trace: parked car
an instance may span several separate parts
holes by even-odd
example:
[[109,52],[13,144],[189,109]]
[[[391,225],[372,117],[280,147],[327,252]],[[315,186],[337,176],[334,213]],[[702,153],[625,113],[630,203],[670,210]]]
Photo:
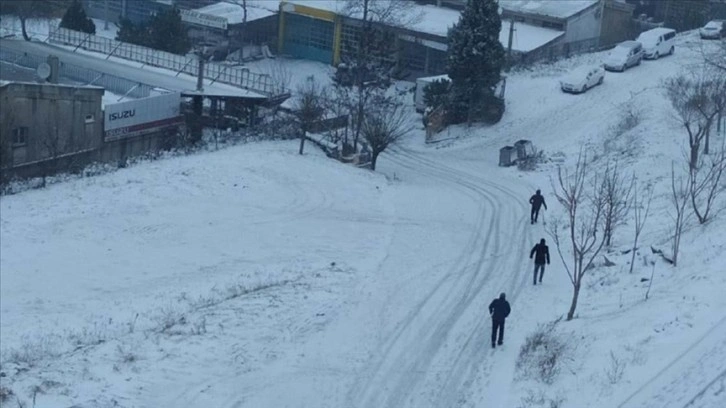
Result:
[[605,69],[601,66],[596,66],[592,67],[581,67],[572,71],[560,80],[560,87],[563,92],[582,93],[595,86],[603,83],[605,74]]
[[604,61],[604,69],[611,71],[618,71],[622,72],[626,69],[640,64],[644,56],[644,52],[642,44],[637,41],[624,41],[616,46],[607,56]]
[[702,39],[718,39],[722,38],[726,36],[726,20],[713,20],[708,22],[705,26],[699,29],[699,34]]
[[676,32],[674,29],[659,27],[641,33],[636,40],[641,43],[644,49],[644,58],[649,59],[657,59],[661,56],[666,55],[673,55],[675,48],[675,36]]

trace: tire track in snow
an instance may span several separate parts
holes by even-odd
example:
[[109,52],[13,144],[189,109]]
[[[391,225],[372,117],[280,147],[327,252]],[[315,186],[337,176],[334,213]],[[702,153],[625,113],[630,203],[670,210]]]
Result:
[[[481,293],[485,286],[503,280],[510,291],[510,299],[515,300],[526,283],[526,274],[520,279],[511,279],[511,275],[492,275],[502,266],[509,265],[509,260],[500,266],[502,256],[484,257],[487,252],[501,253],[500,239],[503,215],[517,219],[523,218],[509,205],[502,202],[502,194],[513,198],[519,203],[522,199],[511,191],[491,182],[421,157],[400,147],[394,151],[396,163],[402,166],[452,184],[478,203],[479,214],[474,224],[475,230],[454,266],[415,307],[388,339],[376,362],[364,375],[349,395],[349,403],[359,406],[380,406],[401,407],[417,396],[412,394],[431,373],[432,365],[439,352],[450,340],[454,328],[471,308],[475,301],[482,301]],[[485,333],[486,310],[489,300],[488,295],[481,307],[474,310],[475,315],[479,317],[476,330],[470,331],[463,347],[458,353],[444,380],[433,397],[440,402],[435,406],[451,406],[465,381],[471,378],[476,368],[486,356],[484,344],[477,344],[475,338]],[[424,347],[411,347],[401,343],[406,341],[412,331],[416,332],[415,341]],[[520,236],[519,246],[524,247],[528,238],[522,225]],[[424,309],[434,307],[434,312],[429,316],[423,316]],[[490,214],[487,225],[485,210]],[[437,384],[442,379],[436,378]]]
[[[433,289],[417,304],[412,309],[387,340],[387,344],[382,349],[375,364],[359,383],[362,384],[349,395],[350,404],[357,406],[362,402],[362,406],[383,406],[383,401],[370,401],[376,397],[386,397],[379,392],[384,383],[388,383],[391,377],[403,374],[403,378],[398,379],[399,384],[394,387],[399,390],[392,397],[405,397],[411,391],[401,390],[404,386],[410,387],[418,382],[418,378],[427,371],[435,350],[431,350],[427,353],[420,353],[426,358],[415,358],[413,362],[398,360],[405,359],[406,355],[389,357],[395,352],[394,348],[406,339],[402,338],[420,315],[423,308],[443,296],[442,304],[434,305],[439,310],[444,310],[453,307],[445,303],[460,297],[461,285],[466,284],[470,287],[469,282],[459,283],[466,276],[458,272],[468,264],[472,264],[468,258],[482,253],[477,244],[481,240],[484,220],[484,204],[479,202],[480,197],[466,189],[464,193],[479,203],[478,208],[475,233],[469,239],[454,267],[435,284]],[[427,329],[431,327],[441,328],[442,324],[436,321],[428,321],[417,334],[416,338],[424,343],[430,343],[438,338],[442,342],[441,334]],[[422,171],[416,163],[398,161],[398,164],[416,171]],[[397,399],[392,401],[389,397],[387,406],[401,406]],[[495,224],[492,217],[489,227],[493,228]],[[445,293],[440,292],[449,286],[453,286]],[[387,370],[387,376],[378,374]],[[389,368],[393,359],[395,363]],[[377,380],[382,376],[383,382]],[[488,246],[488,238],[484,245]],[[454,278],[453,282],[446,283]],[[436,344],[436,349],[441,344]],[[490,233],[489,238],[494,235]]]
[[[701,352],[701,358],[691,364],[696,365],[705,359],[711,362],[718,361],[723,365],[726,357],[726,317],[723,317],[706,332],[687,347],[664,367],[633,392],[617,406],[617,408],[644,407],[645,402],[641,401],[644,397],[646,401],[657,401],[653,396],[674,395],[674,390],[677,391],[678,385],[683,386],[684,371],[691,367],[684,368],[680,363],[687,356]],[[700,390],[685,406],[689,406],[712,385],[725,373],[721,372],[715,379]],[[661,386],[655,385],[662,376],[671,381],[664,382]],[[700,371],[701,367],[697,367],[695,375],[703,375]],[[709,343],[714,340],[718,341],[716,345]]]
[[[469,335],[461,348],[440,388],[433,406],[446,406],[452,402],[460,399],[461,388],[470,386],[475,375],[477,367],[487,358],[488,339],[485,335],[485,342],[477,342],[476,338],[488,332],[490,323],[486,316],[486,312],[482,310],[482,318],[478,320],[474,330],[469,330]],[[502,270],[505,271],[505,275],[494,275],[499,278],[508,276],[504,279],[499,279],[501,287],[507,287],[508,299],[515,301],[527,285],[529,273],[520,273],[526,269],[527,259],[518,257],[508,257]],[[514,202],[521,202],[521,197],[510,190],[501,187],[487,180],[477,176],[467,175],[465,182],[476,181],[472,188],[483,189],[482,184],[501,193],[498,197],[506,196],[512,198]],[[518,223],[519,227],[515,235],[519,237],[517,248],[521,249],[528,248],[532,230],[527,223]],[[461,178],[461,171],[452,171],[452,176]],[[433,161],[421,158],[429,166],[436,165]],[[509,271],[515,271],[510,276]],[[517,279],[517,275],[522,277]]]

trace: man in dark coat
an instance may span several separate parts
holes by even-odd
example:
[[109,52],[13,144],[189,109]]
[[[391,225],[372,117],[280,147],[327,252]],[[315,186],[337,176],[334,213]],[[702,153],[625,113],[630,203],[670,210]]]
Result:
[[550,265],[550,256],[549,252],[548,247],[544,238],[539,242],[541,243],[535,245],[532,249],[530,253],[530,259],[534,258],[534,278],[533,282],[535,286],[537,283],[537,274],[539,269],[539,283],[543,283],[542,282],[545,266],[545,262]]
[[[492,348],[495,348],[495,340],[499,346],[503,344],[503,339],[505,323],[505,318],[509,315],[511,310],[508,301],[507,302],[505,293],[501,293],[499,298],[493,300],[489,306],[489,311],[492,318],[492,329],[491,340]],[[496,337],[498,332],[498,338]]]
[[535,194],[530,198],[529,202],[531,205],[531,225],[537,222],[539,211],[542,206],[547,210],[547,206],[544,198],[541,194],[541,191],[538,189]]

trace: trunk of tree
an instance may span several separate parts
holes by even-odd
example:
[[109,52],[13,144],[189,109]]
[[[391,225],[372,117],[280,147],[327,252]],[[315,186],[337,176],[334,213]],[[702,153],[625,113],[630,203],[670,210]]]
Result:
[[606,240],[606,246],[609,248],[611,246],[612,226],[612,216],[610,215],[609,214],[606,220],[606,223],[604,231],[605,236]]
[[23,37],[26,41],[30,41],[30,38],[27,32],[26,26],[26,22],[27,18],[20,16],[21,28]]
[[303,155],[305,139],[306,134],[306,130],[303,130],[301,133],[300,143],[299,152],[300,155]]
[[710,125],[709,128],[706,132],[705,136],[704,149],[703,154],[707,155],[709,154],[710,136]]
[[373,150],[371,158],[371,170],[375,171],[376,167],[377,159],[380,153],[375,150]]
[[567,315],[567,319],[565,320],[569,321],[573,319],[576,308],[580,290],[580,284],[579,282],[573,285],[573,296],[570,308]]
[[365,103],[362,100],[362,95],[359,95],[359,99],[357,113],[356,115],[357,117],[354,136],[354,140],[353,147],[354,153],[357,153],[357,146],[362,126]]
[[689,161],[690,170],[693,171],[697,168],[698,164],[698,157],[700,148],[700,144],[698,143],[694,143],[696,144],[691,144],[690,149],[690,163]]

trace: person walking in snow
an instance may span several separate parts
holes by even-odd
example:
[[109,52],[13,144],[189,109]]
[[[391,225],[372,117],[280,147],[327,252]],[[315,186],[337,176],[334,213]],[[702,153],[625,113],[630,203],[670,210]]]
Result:
[[545,267],[545,262],[550,265],[550,256],[549,252],[548,247],[544,238],[542,238],[539,244],[536,244],[532,249],[530,253],[530,259],[534,258],[534,275],[533,284],[536,285],[537,283],[537,274],[539,269],[539,282],[541,285]]
[[531,205],[531,225],[537,222],[539,211],[542,206],[547,210],[547,206],[544,198],[541,194],[541,191],[538,189],[535,194],[530,198],[529,202]]
[[503,340],[505,324],[505,318],[509,315],[511,310],[510,305],[506,299],[505,293],[501,293],[499,298],[495,299],[490,303],[489,308],[490,315],[492,319],[492,327],[491,342],[492,348],[495,348],[495,340],[498,345],[503,345]]

